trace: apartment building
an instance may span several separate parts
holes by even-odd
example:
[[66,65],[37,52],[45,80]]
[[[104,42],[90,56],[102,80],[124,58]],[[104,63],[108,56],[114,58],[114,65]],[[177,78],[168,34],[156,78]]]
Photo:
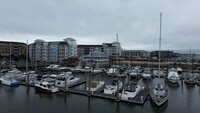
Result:
[[31,61],[41,61],[58,62],[62,62],[66,59],[70,57],[77,56],[77,47],[76,40],[71,38],[68,38],[61,41],[45,42],[45,41],[38,39],[33,43],[29,45],[29,56]]
[[21,56],[22,55],[26,55],[26,52],[27,44],[20,42],[14,42],[4,41],[0,41],[0,55],[3,56],[9,56],[11,52],[11,55],[13,55],[17,57]]

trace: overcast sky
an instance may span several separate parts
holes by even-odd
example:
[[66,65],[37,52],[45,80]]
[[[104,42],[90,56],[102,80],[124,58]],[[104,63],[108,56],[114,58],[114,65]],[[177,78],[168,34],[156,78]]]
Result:
[[46,41],[61,40],[68,37],[72,37],[76,39],[78,44],[101,44],[105,42],[111,42],[116,41],[116,33],[119,33],[119,41],[124,49],[137,49],[154,50],[158,48],[159,28],[159,13],[163,11],[162,44],[162,48],[171,50],[174,49],[199,49],[200,37],[200,0],[0,0],[0,41],[17,41],[24,42],[28,39],[30,43],[37,39],[42,39]]

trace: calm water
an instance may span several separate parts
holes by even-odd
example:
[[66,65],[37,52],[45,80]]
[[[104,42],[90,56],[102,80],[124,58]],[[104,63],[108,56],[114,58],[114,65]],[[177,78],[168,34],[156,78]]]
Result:
[[[11,88],[7,86],[0,85],[0,113],[176,113],[174,112],[181,113],[200,113],[200,88],[196,84],[194,87],[188,86],[183,82],[179,81],[179,85],[168,84],[170,92],[168,102],[159,108],[153,104],[147,99],[144,105],[137,105],[132,103],[118,102],[111,100],[93,97],[88,97],[84,95],[71,94],[69,93],[65,94],[61,92],[56,94],[51,95],[36,93],[34,88],[31,87],[29,88],[22,86],[15,88]],[[147,85],[151,86],[151,84],[141,79],[138,81],[133,81],[138,83],[141,85],[146,87]],[[94,80],[101,79],[99,80],[106,79],[104,76],[97,77],[99,76],[95,76],[91,78]],[[75,88],[84,88],[85,86],[84,84],[82,85]],[[124,82],[128,81],[127,79],[123,80]],[[108,81],[110,80],[105,80]],[[129,80],[132,81],[134,80]]]

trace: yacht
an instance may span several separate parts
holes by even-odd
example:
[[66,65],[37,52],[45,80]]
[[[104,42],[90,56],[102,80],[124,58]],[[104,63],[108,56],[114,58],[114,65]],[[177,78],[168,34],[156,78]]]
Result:
[[168,89],[166,85],[165,86],[164,81],[159,78],[156,78],[156,81],[154,81],[154,85],[153,86],[150,90],[150,97],[153,102],[158,106],[160,106],[165,103],[168,99]]
[[178,67],[177,68],[177,72],[178,74],[182,74],[182,68]]
[[94,68],[92,72],[95,73],[102,73],[103,72],[101,68],[95,67],[97,68]]
[[117,93],[117,89],[118,91],[122,89],[123,84],[122,81],[115,79],[110,81],[112,82],[111,83],[105,86],[104,91],[105,94],[111,94],[115,95]]
[[178,83],[178,81],[180,78],[176,69],[174,68],[170,69],[169,68],[168,77],[167,78],[169,82],[174,83]]
[[61,67],[60,65],[54,64],[50,64],[50,65],[46,67],[46,69],[53,70],[64,70],[68,68],[66,67]]
[[132,78],[140,78],[141,76],[141,71],[138,69],[137,69],[133,68],[135,69],[130,69],[129,73],[127,74]]
[[86,66],[80,71],[83,72],[87,72],[85,73],[91,72],[92,69],[90,68],[92,67]]
[[143,73],[142,74],[142,78],[145,79],[150,79],[151,78],[151,74],[150,69],[145,69]]
[[21,84],[11,76],[2,76],[0,79],[0,80],[3,85],[12,86],[10,87],[18,86]]
[[41,82],[35,84],[36,91],[39,91],[47,93],[55,93],[59,91],[57,86],[56,88],[55,85],[51,83],[45,81],[41,81]]
[[118,69],[113,67],[111,68],[109,68],[106,72],[108,76],[116,76],[118,72]]
[[133,83],[127,83],[122,91],[121,95],[121,99],[124,100],[128,100],[130,98],[134,98],[141,90],[142,89],[141,86]]
[[196,83],[199,87],[200,85],[200,75],[199,75],[194,79],[196,79]]
[[41,81],[47,81],[45,82],[55,83],[55,82],[59,75],[55,74],[46,74],[48,75],[44,75],[41,79]]
[[164,104],[168,99],[168,97],[169,93],[168,88],[164,82],[164,81],[161,77],[160,65],[161,55],[161,27],[162,13],[160,13],[160,29],[159,44],[159,55],[158,70],[158,78],[155,78],[153,82],[152,88],[150,90],[150,97],[153,102],[158,106],[160,106]]
[[189,73],[186,75],[185,82],[185,83],[191,85],[195,85],[196,81],[194,75],[195,74]]
[[[69,86],[76,83],[81,79],[77,77],[72,76],[74,75],[70,75],[68,76],[60,76],[56,79],[55,84],[55,86],[60,87],[64,87],[65,85],[65,81],[66,83],[66,86]],[[66,79],[66,81],[64,80]]]
[[92,81],[89,83],[89,87],[88,85],[87,90],[90,90],[92,93],[101,89],[104,87],[105,83],[104,81],[98,81],[100,82],[96,81]]

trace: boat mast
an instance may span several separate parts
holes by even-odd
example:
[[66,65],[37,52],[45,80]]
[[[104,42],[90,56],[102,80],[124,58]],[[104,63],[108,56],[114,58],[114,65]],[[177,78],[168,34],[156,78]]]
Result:
[[118,46],[117,48],[118,42],[118,33],[116,33],[117,42],[116,45],[116,66],[118,63]]
[[161,54],[161,33],[162,29],[161,31],[162,23],[162,11],[160,14],[160,28],[159,41],[159,71],[158,69],[159,73],[159,78],[160,76],[160,68]]
[[26,74],[28,71],[28,40],[27,40],[26,53]]
[[12,49],[11,51],[11,42],[10,44],[10,71],[12,68],[12,64],[11,53]]
[[28,40],[27,40],[26,53],[26,69],[27,81],[27,86],[29,86],[29,80],[28,67]]

